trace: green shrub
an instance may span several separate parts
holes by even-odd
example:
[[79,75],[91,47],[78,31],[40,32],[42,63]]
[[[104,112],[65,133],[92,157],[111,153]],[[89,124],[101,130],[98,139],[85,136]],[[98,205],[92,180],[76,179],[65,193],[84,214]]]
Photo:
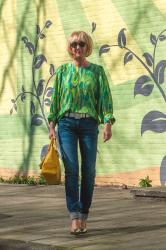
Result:
[[17,175],[13,177],[8,178],[10,179],[5,179],[2,177],[0,177],[0,183],[18,184],[36,185],[45,185],[46,183],[46,182],[43,176],[36,177],[32,176],[17,176]]
[[142,187],[152,187],[151,183],[152,181],[151,179],[150,181],[148,174],[144,179],[140,179],[139,186]]

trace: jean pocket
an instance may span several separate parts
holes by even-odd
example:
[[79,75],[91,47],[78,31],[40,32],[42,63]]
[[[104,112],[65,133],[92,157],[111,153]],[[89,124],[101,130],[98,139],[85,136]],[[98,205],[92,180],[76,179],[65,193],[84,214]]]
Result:
[[91,126],[95,125],[94,126],[96,125],[97,127],[98,124],[96,119],[92,117],[87,118],[85,119],[85,123],[91,125],[89,126],[93,125]]

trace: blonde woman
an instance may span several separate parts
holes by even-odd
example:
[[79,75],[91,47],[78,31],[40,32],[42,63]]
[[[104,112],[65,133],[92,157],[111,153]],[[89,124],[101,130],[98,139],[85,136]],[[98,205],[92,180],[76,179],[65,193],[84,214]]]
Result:
[[[87,232],[87,220],[92,200],[95,177],[96,151],[97,153],[98,127],[99,124],[104,124],[103,135],[104,142],[108,141],[112,135],[111,128],[115,120],[113,116],[113,106],[111,94],[107,78],[102,66],[91,63],[86,58],[92,53],[93,43],[91,37],[85,32],[81,31],[77,31],[72,33],[68,40],[68,52],[72,59],[72,61],[62,65],[57,69],[56,74],[50,112],[48,119],[50,125],[49,138],[55,137],[55,125],[58,124],[58,133],[61,152],[65,170],[65,179],[66,201],[71,220],[70,232],[73,234],[82,234]],[[78,144],[80,149],[81,159],[81,183],[79,189],[79,181]]]

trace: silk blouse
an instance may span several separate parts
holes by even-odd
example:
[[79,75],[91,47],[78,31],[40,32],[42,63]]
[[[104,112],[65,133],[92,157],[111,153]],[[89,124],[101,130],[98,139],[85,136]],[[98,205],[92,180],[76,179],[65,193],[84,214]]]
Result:
[[48,116],[48,120],[49,122],[53,121],[55,125],[58,121],[58,120],[62,118],[66,112],[82,113],[86,113],[93,117],[93,118],[97,120],[98,124],[110,121],[112,125],[115,121],[113,114],[113,104],[112,97],[108,81],[106,75],[102,66],[96,64],[90,63],[84,67],[77,67],[72,63],[67,63],[58,67],[56,71],[54,84],[50,108],[50,112]]

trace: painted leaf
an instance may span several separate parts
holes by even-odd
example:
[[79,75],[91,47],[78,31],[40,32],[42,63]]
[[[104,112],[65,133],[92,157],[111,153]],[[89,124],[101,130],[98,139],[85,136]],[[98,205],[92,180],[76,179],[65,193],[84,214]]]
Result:
[[33,101],[31,101],[30,106],[30,111],[31,115],[34,115],[35,113],[35,106]]
[[55,72],[54,65],[52,64],[50,64],[50,71],[49,69],[50,75],[53,75]]
[[13,111],[13,109],[10,109],[10,115],[12,115]]
[[154,45],[156,45],[157,41],[157,40],[156,36],[151,33],[150,38],[151,43]]
[[118,35],[118,45],[120,48],[124,48],[126,45],[126,37],[124,31],[127,29],[124,28],[122,29],[121,29]]
[[47,36],[44,35],[46,34],[40,33],[39,37],[41,38],[39,39],[43,39]]
[[46,106],[50,106],[51,102],[52,101],[48,98],[44,99],[44,102]]
[[52,87],[48,87],[46,91],[46,96],[49,97],[51,96],[53,92],[53,88]]
[[35,50],[34,46],[31,42],[27,42],[26,45],[26,46],[28,49],[30,54],[33,54]]
[[15,111],[17,111],[17,106],[15,102],[14,107]]
[[49,28],[52,23],[50,20],[47,20],[45,24],[45,27],[48,28]]
[[[134,97],[139,94],[146,96],[150,95],[153,89],[154,85],[150,77],[145,75],[142,75],[142,76],[138,78],[135,84],[134,91]],[[151,84],[148,82],[152,82]]]
[[40,26],[38,25],[36,25],[36,32],[38,36],[40,33]]
[[160,179],[161,185],[165,185],[166,181],[166,155],[165,155],[162,160],[160,168]]
[[41,161],[45,156],[47,154],[49,145],[48,144],[43,146],[41,152],[40,157]]
[[39,54],[41,55],[36,56],[34,63],[34,67],[37,69],[39,69],[45,60],[47,62],[46,58],[43,54]]
[[43,91],[43,85],[44,79],[40,79],[37,87],[37,95],[40,96],[42,95]]
[[96,23],[94,22],[92,22],[92,33],[95,31],[96,27]]
[[43,121],[43,117],[39,114],[35,114],[35,116],[34,114],[31,120],[31,127],[32,125],[39,126],[41,125]]
[[154,75],[157,82],[157,83],[161,84],[164,83],[164,73],[166,66],[166,60],[161,60],[156,66],[155,70],[154,71]]
[[159,38],[160,41],[162,41],[166,40],[166,35],[160,35]]
[[21,100],[23,103],[26,98],[26,95],[23,93],[21,96]]
[[25,92],[25,89],[23,85],[22,86],[22,92]]
[[142,55],[145,57],[147,65],[151,67],[152,66],[154,61],[153,62],[153,57],[147,52],[146,52]]
[[124,57],[124,65],[125,65],[130,61],[133,59],[133,54],[131,52],[127,52]]
[[158,133],[162,133],[166,131],[166,114],[163,113],[159,111],[152,111],[148,113],[144,116],[144,117],[142,121],[141,130],[141,135],[146,131],[150,130],[151,131]]
[[107,53],[110,49],[110,45],[106,44],[105,44],[101,46],[99,50],[99,55],[100,57],[103,53]]
[[28,42],[28,38],[25,36],[24,36],[20,39],[26,44]]

